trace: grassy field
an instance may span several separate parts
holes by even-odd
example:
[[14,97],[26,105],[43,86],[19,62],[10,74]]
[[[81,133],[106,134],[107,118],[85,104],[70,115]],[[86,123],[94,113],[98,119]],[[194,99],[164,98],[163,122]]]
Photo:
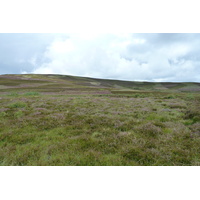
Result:
[[159,83],[137,82],[96,79],[79,77],[56,75],[0,75],[0,165],[6,166],[11,165],[26,165],[42,166],[46,165],[99,166],[124,166],[128,165],[133,166],[200,166],[200,83]]

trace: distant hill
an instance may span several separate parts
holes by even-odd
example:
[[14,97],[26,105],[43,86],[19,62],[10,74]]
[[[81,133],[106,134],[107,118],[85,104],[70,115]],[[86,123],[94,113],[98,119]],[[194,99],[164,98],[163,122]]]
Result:
[[100,93],[104,91],[104,93],[115,93],[148,92],[155,91],[162,92],[200,92],[200,83],[186,82],[176,83],[178,82],[146,82],[128,81],[114,80],[102,79],[83,77],[64,75],[50,75],[26,74],[21,75],[0,75],[0,88],[1,92],[7,92],[19,90],[22,91],[34,91],[36,90],[40,92],[48,92],[73,93],[77,93],[81,92],[82,93],[87,92],[96,93]]

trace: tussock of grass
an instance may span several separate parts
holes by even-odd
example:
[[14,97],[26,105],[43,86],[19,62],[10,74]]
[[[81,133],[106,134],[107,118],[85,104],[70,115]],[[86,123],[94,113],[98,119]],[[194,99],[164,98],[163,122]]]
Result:
[[23,102],[16,102],[14,103],[13,103],[9,105],[7,105],[11,108],[23,108],[27,106],[27,104]]

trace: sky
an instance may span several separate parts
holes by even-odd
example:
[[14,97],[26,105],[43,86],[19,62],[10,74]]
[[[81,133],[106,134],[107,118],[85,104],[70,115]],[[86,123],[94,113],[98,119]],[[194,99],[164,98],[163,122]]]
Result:
[[89,32],[85,33],[65,33],[60,34],[52,33],[0,33],[0,74],[23,74],[27,73],[44,74],[59,74],[81,76],[110,79],[137,81],[151,81],[174,82],[200,82],[200,34],[196,33],[142,33],[98,33]]

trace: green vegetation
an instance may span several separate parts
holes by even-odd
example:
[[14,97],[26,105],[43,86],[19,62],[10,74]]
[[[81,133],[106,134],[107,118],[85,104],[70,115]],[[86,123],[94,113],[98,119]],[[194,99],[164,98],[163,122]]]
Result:
[[9,105],[7,105],[11,108],[23,108],[27,106],[26,103],[22,102],[16,102],[14,103],[13,103]]
[[37,92],[36,92],[28,92],[23,95],[28,96],[37,96],[41,94]]
[[[10,88],[4,87],[0,90],[0,165],[6,166],[9,165],[35,165],[39,166],[50,165],[95,166],[99,165],[108,166],[124,165],[137,166],[183,166],[200,165],[200,95],[198,91],[198,84],[192,83],[159,83],[168,90],[159,89],[155,90],[154,83],[146,83],[104,80],[79,77],[52,75],[6,75],[0,77],[0,83],[5,86],[12,85]],[[28,86],[23,82],[19,82],[27,78],[31,81],[41,80],[36,86],[27,82]],[[184,87],[192,91],[181,91]],[[116,85],[123,87],[123,89],[116,89]],[[18,82],[14,85],[15,79]],[[8,84],[10,79],[12,84]],[[156,82],[155,87],[159,87]],[[139,88],[138,91],[134,88]]]

